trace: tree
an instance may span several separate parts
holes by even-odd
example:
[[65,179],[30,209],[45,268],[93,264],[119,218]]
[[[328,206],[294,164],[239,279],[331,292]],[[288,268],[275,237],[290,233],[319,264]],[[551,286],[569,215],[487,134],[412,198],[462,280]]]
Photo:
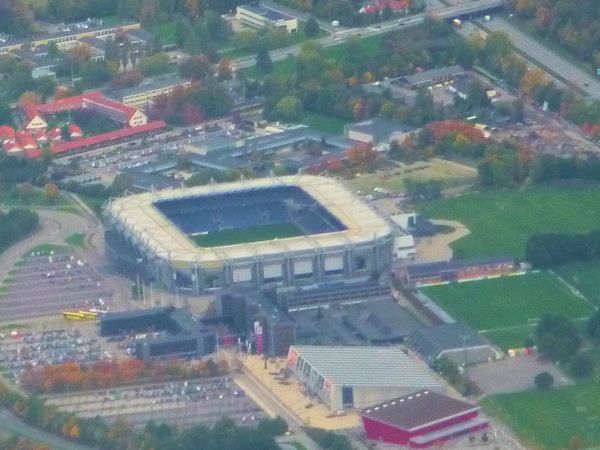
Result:
[[184,78],[195,80],[200,80],[213,75],[213,69],[211,64],[207,57],[203,55],[199,56],[195,56],[187,59],[181,64],[179,69],[180,75]]
[[589,318],[587,326],[588,334],[593,338],[600,341],[600,310],[596,310],[593,315]]
[[56,184],[52,183],[47,183],[44,188],[44,191],[46,196],[50,201],[54,201],[58,198],[59,194],[59,190]]
[[554,377],[548,372],[545,371],[538,374],[534,377],[534,382],[536,386],[539,390],[547,390],[553,385],[554,381]]
[[269,51],[265,48],[261,48],[258,52],[256,56],[256,69],[262,73],[269,73],[273,70],[273,65]]
[[22,104],[28,102],[34,104],[40,104],[41,102],[41,98],[39,94],[35,92],[31,91],[27,91],[20,95],[18,102]]
[[262,432],[266,434],[274,437],[281,436],[288,431],[288,424],[284,419],[279,416],[272,419],[264,419],[259,423],[258,427],[258,431]]
[[304,32],[307,37],[314,37],[318,35],[320,31],[320,29],[319,25],[313,16],[310,16],[306,23],[304,28]]
[[[166,73],[170,71],[170,59],[168,55],[164,52],[160,52],[152,55],[145,56],[141,58],[138,65],[138,69],[143,75],[147,77],[154,76]],[[133,65],[133,58],[132,63]]]
[[584,448],[584,444],[583,440],[580,436],[576,435],[575,435],[570,438],[569,443],[569,449],[574,450],[579,450]]
[[536,335],[540,354],[554,361],[568,361],[575,356],[581,345],[582,341],[577,328],[573,321],[561,314],[544,314],[536,326]]
[[570,368],[574,376],[580,378],[585,378],[590,376],[593,372],[593,362],[588,356],[582,355],[577,355],[571,363]]
[[286,96],[281,99],[277,104],[275,110],[280,117],[285,121],[292,122],[300,120],[302,116],[302,103],[297,97],[293,96]]
[[226,58],[222,58],[219,62],[217,68],[217,72],[219,80],[223,81],[224,80],[228,80],[232,78],[232,64],[230,60]]

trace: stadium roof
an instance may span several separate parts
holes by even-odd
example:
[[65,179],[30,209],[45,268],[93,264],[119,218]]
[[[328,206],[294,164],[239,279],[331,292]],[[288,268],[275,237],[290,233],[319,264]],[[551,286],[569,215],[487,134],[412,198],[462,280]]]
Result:
[[461,400],[426,390],[422,390],[415,393],[394,399],[361,410],[361,416],[391,425],[406,430],[417,430],[455,416],[463,415],[469,412],[477,411],[479,407]]
[[[186,267],[190,264],[197,263],[209,267],[221,267],[224,262],[242,258],[254,258],[258,254],[265,256],[293,252],[312,251],[316,248],[346,247],[348,245],[372,242],[375,238],[383,238],[391,235],[391,227],[373,211],[338,182],[331,178],[303,175],[263,178],[237,182],[145,193],[111,200],[106,210],[112,219],[129,229],[144,247],[169,260],[176,266]],[[347,229],[334,232],[207,248],[201,248],[168,219],[156,208],[155,203],[161,200],[181,199],[214,193],[237,192],[252,189],[274,187],[281,186],[298,186],[336,217]]]
[[406,268],[407,272],[410,277],[423,277],[436,275],[442,272],[458,270],[459,269],[473,266],[501,264],[514,264],[514,258],[510,257],[500,257],[486,258],[478,258],[463,260],[439,261],[413,264],[407,265]]
[[290,352],[294,351],[308,363],[313,369],[334,385],[356,386],[403,387],[410,389],[439,388],[441,384],[430,374],[429,369],[420,365],[403,351],[400,347],[336,346],[294,346],[290,347]]

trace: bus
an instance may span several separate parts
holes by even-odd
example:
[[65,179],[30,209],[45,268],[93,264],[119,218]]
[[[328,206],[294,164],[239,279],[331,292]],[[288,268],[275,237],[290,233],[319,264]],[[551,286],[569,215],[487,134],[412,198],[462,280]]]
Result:
[[78,321],[85,320],[89,320],[80,312],[63,312],[63,317],[68,320],[74,320]]
[[78,311],[78,313],[83,315],[84,319],[89,320],[96,320],[98,314],[94,312],[88,311]]

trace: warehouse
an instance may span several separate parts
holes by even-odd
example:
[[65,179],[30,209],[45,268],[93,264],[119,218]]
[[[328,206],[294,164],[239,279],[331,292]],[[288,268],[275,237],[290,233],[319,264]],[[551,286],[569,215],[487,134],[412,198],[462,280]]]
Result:
[[419,328],[408,337],[408,345],[428,363],[433,364],[437,359],[445,357],[457,365],[470,364],[484,362],[502,358],[502,353],[495,349],[489,342],[473,329],[461,323],[449,323],[439,325]]
[[288,355],[287,365],[301,383],[303,383],[310,395],[315,395],[333,411],[364,407],[391,397],[403,395],[421,389],[440,390],[441,386],[427,368],[420,365],[399,347],[307,346],[291,346]]
[[489,424],[485,418],[479,416],[479,407],[457,399],[426,390],[423,390],[365,408],[361,413],[364,428],[368,438],[387,443],[407,446],[411,448],[425,448],[442,443],[455,438],[487,428]]

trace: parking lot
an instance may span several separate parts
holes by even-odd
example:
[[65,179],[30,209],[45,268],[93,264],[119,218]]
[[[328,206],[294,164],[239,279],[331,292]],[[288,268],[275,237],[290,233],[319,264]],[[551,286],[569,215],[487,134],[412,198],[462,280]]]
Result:
[[25,319],[37,317],[54,316],[58,317],[64,310],[72,310],[96,308],[105,310],[110,308],[112,304],[113,289],[105,284],[103,277],[78,254],[71,252],[59,253],[51,252],[37,252],[24,258],[21,265],[16,267],[5,282],[8,286],[7,291],[0,299],[0,316],[4,321]]
[[27,366],[35,367],[52,364],[60,364],[68,362],[88,363],[99,360],[104,356],[100,343],[95,339],[84,336],[79,329],[67,328],[43,331],[17,332],[5,334],[0,334],[0,365],[3,369],[3,376],[18,383],[18,378]]
[[197,424],[212,425],[222,416],[228,417],[243,425],[253,425],[267,416],[229,377],[216,377],[204,379],[131,386],[106,390],[98,390],[85,393],[47,396],[47,404],[58,406],[59,410],[75,413],[82,417],[94,417],[98,415],[109,421],[124,419],[133,426],[142,427],[150,420],[167,423],[183,427]]

